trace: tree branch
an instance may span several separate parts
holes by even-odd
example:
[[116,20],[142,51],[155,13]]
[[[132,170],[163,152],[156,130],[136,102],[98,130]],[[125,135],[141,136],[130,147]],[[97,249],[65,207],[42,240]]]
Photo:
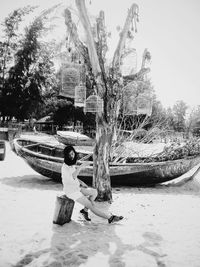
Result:
[[125,82],[129,81],[142,80],[144,75],[148,73],[149,71],[150,73],[150,68],[143,68],[141,69],[137,73],[130,75],[124,76],[123,78]]
[[75,47],[78,51],[83,57],[87,63],[88,64],[90,65],[90,62],[88,53],[87,49],[84,45],[80,40],[78,36],[77,29],[76,25],[75,24],[72,20],[71,13],[69,9],[65,9],[65,23],[67,27],[69,34],[73,42]]
[[144,75],[145,75],[150,72],[150,68],[148,67],[146,67],[146,63],[150,61],[151,57],[151,54],[150,53],[146,48],[143,53],[141,68],[137,73],[130,75],[125,76],[123,77],[125,81],[144,80],[143,79]]
[[76,0],[76,5],[79,12],[80,19],[84,28],[87,38],[87,43],[90,61],[91,63],[93,74],[94,74],[96,78],[98,78],[101,71],[99,62],[96,50],[94,39],[92,34],[91,25],[88,17],[87,12],[85,5],[85,0]]
[[121,33],[119,42],[115,52],[114,55],[112,64],[113,68],[115,68],[119,69],[120,67],[121,59],[123,52],[124,46],[125,48],[125,43],[128,33],[131,23],[134,18],[135,22],[138,17],[138,9],[139,9],[137,5],[135,4],[133,4],[129,10],[128,13],[123,29]]

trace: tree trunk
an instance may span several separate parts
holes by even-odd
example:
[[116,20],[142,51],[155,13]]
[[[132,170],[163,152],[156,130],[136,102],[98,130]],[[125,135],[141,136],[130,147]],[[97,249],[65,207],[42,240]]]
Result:
[[[87,40],[87,50],[77,37],[77,29],[74,23],[72,23],[70,10],[66,10],[65,14],[66,22],[65,22],[69,30],[71,38],[74,40],[74,43],[78,48],[82,55],[87,51],[87,60],[89,56],[90,65],[88,69],[92,70],[92,73],[94,77],[97,94],[104,100],[104,114],[96,114],[96,142],[94,150],[94,159],[93,186],[97,188],[98,192],[98,199],[104,201],[111,201],[112,199],[111,186],[109,168],[110,154],[113,134],[112,130],[116,127],[117,112],[114,105],[114,110],[112,110],[113,115],[108,115],[106,109],[109,104],[109,98],[115,97],[115,101],[119,101],[118,97],[121,93],[122,83],[120,67],[121,62],[121,58],[130,26],[133,19],[136,21],[138,14],[138,5],[133,4],[129,10],[127,18],[121,34],[119,42],[113,58],[112,67],[114,73],[113,78],[116,81],[112,88],[113,94],[108,94],[108,84],[107,76],[104,69],[104,60],[107,49],[105,40],[106,36],[104,24],[104,17],[103,13],[100,13],[98,27],[99,30],[98,35],[98,43],[94,39],[91,24],[89,20],[85,4],[85,0],[75,0],[79,15],[80,20],[85,31]],[[113,127],[110,124],[115,123]]]
[[104,122],[103,117],[98,114],[96,116],[97,123],[96,130],[96,141],[93,154],[94,158],[93,162],[94,162],[93,182],[93,186],[98,189],[98,195],[97,200],[104,201],[112,201],[112,194],[109,169],[110,144],[110,136],[109,129],[108,125]]
[[[109,141],[109,129],[107,125],[104,120],[103,114],[98,114],[97,112],[96,117],[96,142],[94,150],[94,157],[93,161],[94,163],[93,182],[93,186],[97,188],[98,192],[98,196],[97,199],[103,201],[111,201],[112,199],[111,187],[109,169],[110,142]],[[79,16],[86,34],[87,38],[87,46],[90,60],[93,74],[94,74],[97,88],[97,92],[100,97],[102,97],[104,93],[101,84],[105,84],[102,81],[102,72],[100,67],[99,60],[96,49],[94,38],[93,38],[91,26],[87,13],[84,0],[76,0],[76,5],[79,11]]]

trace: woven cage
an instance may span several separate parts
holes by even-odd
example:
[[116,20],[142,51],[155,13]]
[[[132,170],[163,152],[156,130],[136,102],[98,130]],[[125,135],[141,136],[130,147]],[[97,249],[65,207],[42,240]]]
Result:
[[122,73],[122,76],[126,76],[128,75],[135,74],[137,71],[137,54],[135,49],[133,49],[129,50],[126,54],[126,55],[123,56],[122,61],[121,69]]
[[149,116],[151,115],[152,111],[152,100],[150,95],[148,94],[142,93],[144,94],[140,94],[137,98],[137,115],[142,114]]
[[134,115],[145,114],[149,116],[151,115],[152,111],[152,104],[151,97],[149,93],[140,93],[142,89],[143,90],[144,90],[145,82],[143,81],[133,81],[126,85],[123,89],[123,93],[122,97],[123,101],[123,111],[124,115]]
[[136,98],[136,92],[137,86],[136,82],[132,82],[127,85],[127,86],[123,88],[123,93],[122,97],[123,101],[122,100],[123,106],[123,111],[124,115],[136,115],[137,111]]
[[84,65],[80,64],[68,63],[64,64],[63,63],[61,70],[61,80],[62,84],[60,94],[58,95],[63,96],[69,98],[75,98],[75,87],[79,85],[81,83],[85,84],[85,69]]
[[134,81],[129,83],[123,88],[123,96],[124,98],[128,98],[133,95],[135,95],[136,97],[137,93],[137,82]]
[[87,113],[85,112],[96,113],[103,113],[103,101],[99,96],[95,95],[92,95],[88,97],[85,102],[84,112]]
[[86,98],[86,86],[84,85],[79,85],[75,87],[75,94],[74,105],[78,107],[83,107],[85,106]]
[[136,115],[137,113],[137,105],[135,96],[130,96],[129,98],[123,101],[123,114],[126,115]]

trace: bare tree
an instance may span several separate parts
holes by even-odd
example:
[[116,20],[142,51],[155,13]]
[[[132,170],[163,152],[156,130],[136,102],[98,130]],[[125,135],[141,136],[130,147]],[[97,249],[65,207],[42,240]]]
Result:
[[[76,49],[80,55],[84,58],[84,62],[87,67],[87,73],[90,79],[92,86],[99,97],[103,99],[104,107],[103,112],[96,112],[96,141],[94,149],[94,162],[93,185],[98,189],[98,199],[104,201],[112,201],[112,194],[109,170],[110,155],[113,137],[116,135],[117,120],[120,108],[123,87],[128,83],[139,78],[141,79],[149,70],[145,68],[145,64],[142,64],[140,71],[136,74],[123,77],[121,69],[122,59],[125,52],[125,46],[127,38],[129,37],[130,31],[135,32],[138,19],[138,6],[134,3],[129,9],[125,23],[120,35],[119,41],[112,60],[111,66],[105,66],[107,47],[107,36],[104,17],[104,12],[100,11],[98,18],[96,20],[96,36],[94,37],[92,28],[86,8],[85,4],[85,0],[75,0],[78,11],[80,20],[84,29],[86,37],[86,44],[80,40],[77,28],[72,19],[71,13],[69,9],[65,9],[65,23],[67,27],[68,34],[73,42]],[[147,58],[147,51],[144,52],[144,62]],[[135,26],[133,28],[133,21]]]

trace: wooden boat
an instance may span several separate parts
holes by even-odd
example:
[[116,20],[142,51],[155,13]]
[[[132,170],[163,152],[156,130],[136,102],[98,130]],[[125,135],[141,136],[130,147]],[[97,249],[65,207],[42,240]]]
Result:
[[[111,186],[145,186],[159,184],[176,178],[184,174],[200,163],[200,155],[198,156],[186,158],[177,160],[160,162],[142,163],[110,163],[110,168]],[[50,145],[43,143],[39,143],[25,139],[17,138],[13,140],[16,153],[25,159],[25,160],[34,170],[42,175],[57,181],[61,181],[61,168],[63,161],[63,145],[57,146]],[[93,169],[92,156],[92,150],[88,151],[82,150],[77,148],[78,156],[78,165],[82,161],[87,160],[91,160],[91,164],[81,171],[79,178],[88,184],[92,184]]]
[[5,141],[4,140],[0,140],[0,161],[3,161],[5,159],[6,149]]
[[94,140],[83,134],[77,133],[78,132],[68,131],[57,131],[57,137],[58,141],[66,145],[81,146],[90,146],[94,145]]

